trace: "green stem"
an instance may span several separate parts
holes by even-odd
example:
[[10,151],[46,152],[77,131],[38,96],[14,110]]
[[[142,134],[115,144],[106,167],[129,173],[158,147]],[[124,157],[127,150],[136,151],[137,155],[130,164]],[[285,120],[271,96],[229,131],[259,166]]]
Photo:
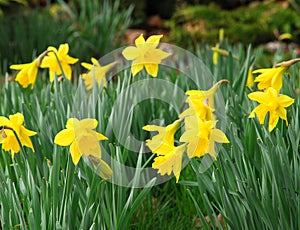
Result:
[[60,61],[58,57],[56,52],[54,51],[52,51],[54,54],[58,63],[60,69],[64,78],[66,78],[66,76],[63,69]]
[[6,130],[4,129],[11,130],[14,134],[14,135],[16,138],[21,150],[25,156],[26,153],[25,149],[24,149],[19,137],[14,129],[8,126],[0,126],[0,130]]

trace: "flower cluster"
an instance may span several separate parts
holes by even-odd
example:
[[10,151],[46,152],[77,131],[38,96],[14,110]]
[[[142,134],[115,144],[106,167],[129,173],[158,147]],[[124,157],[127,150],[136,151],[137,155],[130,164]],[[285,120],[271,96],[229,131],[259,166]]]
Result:
[[288,67],[300,61],[300,59],[294,59],[289,61],[278,63],[275,68],[270,68],[260,69],[253,71],[254,74],[259,72],[259,75],[255,78],[254,82],[258,82],[257,86],[260,91],[254,92],[247,95],[252,100],[256,101],[261,104],[253,109],[248,118],[254,118],[256,113],[260,124],[264,124],[267,113],[269,113],[268,128],[270,132],[275,128],[280,118],[284,120],[288,126],[286,106],[287,107],[294,103],[294,99],[293,99],[286,95],[280,94],[280,91],[282,87],[284,73],[287,71]]
[[[179,115],[179,119],[175,121],[171,124],[165,127],[153,125],[147,125],[143,127],[144,130],[149,131],[157,131],[158,133],[150,139],[146,141],[146,145],[150,148],[151,152],[157,155],[154,160],[152,167],[158,169],[158,173],[162,175],[168,174],[169,175],[173,172],[178,183],[181,169],[183,153],[186,151],[189,158],[200,157],[204,156],[205,154],[209,154],[214,158],[216,158],[216,154],[214,146],[215,142],[222,143],[229,143],[229,142],[225,134],[220,130],[216,128],[217,119],[215,121],[214,109],[214,95],[220,84],[228,81],[222,80],[206,91],[196,90],[192,90],[185,92],[188,96],[187,100],[188,108]],[[184,123],[185,130],[179,140],[182,144],[178,146],[174,146],[174,136],[181,123]]]

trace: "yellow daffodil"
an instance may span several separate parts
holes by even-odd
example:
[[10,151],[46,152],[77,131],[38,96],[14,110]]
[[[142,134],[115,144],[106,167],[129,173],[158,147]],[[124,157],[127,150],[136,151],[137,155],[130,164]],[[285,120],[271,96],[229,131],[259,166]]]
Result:
[[71,118],[67,120],[66,128],[61,131],[55,136],[54,143],[61,146],[70,146],[70,151],[72,158],[74,164],[77,165],[82,155],[90,156],[90,155],[98,159],[102,158],[101,157],[101,148],[98,140],[107,140],[107,137],[93,130],[97,127],[98,123],[97,119],[87,119],[79,120],[75,118]]
[[152,166],[154,169],[158,169],[158,173],[162,175],[168,174],[169,175],[173,172],[176,178],[176,182],[178,182],[181,170],[182,164],[182,160],[183,154],[186,148],[186,144],[181,145],[176,147],[173,145],[169,152],[168,152],[162,156],[157,156],[154,160]]
[[147,73],[153,77],[156,77],[158,73],[158,66],[163,59],[167,58],[170,54],[157,48],[159,42],[163,35],[155,35],[151,36],[145,41],[142,33],[135,41],[136,47],[131,46],[124,49],[122,55],[128,60],[132,60],[131,70],[133,77],[145,67]]
[[215,159],[216,155],[214,146],[215,142],[222,143],[229,143],[229,142],[225,134],[220,130],[215,127],[216,121],[204,121],[200,119],[196,116],[189,116],[185,118],[185,131],[179,141],[187,143],[187,151],[189,158],[200,157],[207,153],[211,155]]
[[270,132],[274,129],[278,122],[279,118],[279,117],[284,120],[286,121],[286,125],[288,125],[287,117],[285,108],[289,106],[294,103],[294,99],[291,98],[285,95],[278,95],[278,91],[275,89],[270,87],[264,92],[255,92],[248,94],[248,97],[252,100],[256,101],[261,104],[259,105],[250,113],[249,118],[254,118],[255,114],[256,114],[260,123],[260,124],[264,124],[265,117],[268,112],[269,112],[269,124],[268,122]]
[[[218,43],[216,46],[211,48],[211,49],[213,52],[213,64],[216,65],[217,65],[218,61],[219,54],[223,56],[227,57],[229,56],[229,52],[226,50],[219,48],[219,47]],[[234,55],[232,55],[233,59],[237,60],[239,59],[238,56]]]
[[260,69],[253,71],[254,75],[255,73],[259,73],[259,75],[255,78],[254,82],[258,82],[258,84],[257,86],[259,90],[264,90],[270,87],[274,88],[278,92],[279,92],[282,86],[282,84],[283,76],[286,71],[288,67],[286,66],[281,66],[277,68],[270,68]]
[[176,121],[166,127],[163,127],[155,125],[147,125],[143,127],[144,130],[149,131],[156,131],[159,133],[150,140],[146,140],[146,144],[150,149],[153,153],[155,153],[159,155],[164,155],[171,151],[173,149],[174,145],[174,136],[180,124],[180,120],[176,120]]
[[44,57],[47,55],[48,51],[44,51],[41,55],[32,62],[31,63],[21,64],[15,64],[10,66],[11,69],[20,70],[16,77],[15,81],[19,82],[19,84],[21,84],[23,88],[27,88],[31,83],[31,89],[33,89],[35,84],[38,71],[38,69]]
[[60,75],[62,75],[62,69],[67,79],[71,80],[72,74],[72,70],[70,64],[74,64],[79,60],[76,58],[70,57],[68,54],[69,50],[69,46],[66,42],[66,44],[62,44],[60,45],[58,50],[54,47],[50,46],[47,50],[49,51],[47,55],[43,60],[40,67],[43,68],[49,68],[50,81],[53,82],[55,74],[59,76]]
[[35,84],[38,71],[38,59],[35,59],[33,62],[24,64],[19,64],[11,65],[10,68],[16,70],[20,70],[15,79],[15,81],[19,82],[19,84],[21,84],[23,88],[27,88],[31,83],[31,87],[33,90],[34,84]]
[[254,84],[254,77],[252,71],[253,73],[253,65],[252,65],[249,67],[247,81],[246,80],[246,85],[248,88],[252,88]]
[[0,143],[2,144],[2,148],[6,151],[11,151],[12,156],[14,159],[14,154],[19,152],[21,147],[20,146],[16,137],[13,131],[16,133],[20,141],[22,146],[26,146],[32,149],[33,153],[35,151],[34,150],[30,137],[36,135],[36,132],[26,129],[23,125],[24,121],[24,117],[22,113],[17,113],[9,116],[9,119],[3,116],[0,116],[0,127],[2,127],[1,134]]
[[95,58],[91,58],[91,62],[94,64],[84,63],[86,62],[81,63],[82,66],[89,70],[89,72],[81,75],[83,79],[86,86],[87,86],[87,90],[89,90],[93,88],[95,79],[99,87],[100,87],[102,83],[105,88],[107,84],[106,75],[106,73],[110,70],[115,63],[107,64],[109,65],[101,66],[100,64]]
[[[192,109],[196,111],[199,116],[204,118],[205,117],[207,117],[207,119],[212,119],[212,115],[210,113],[214,111],[214,96],[217,90],[220,86],[221,84],[226,83],[229,81],[227,80],[220,80],[220,81],[213,85],[210,89],[206,90],[190,90],[185,93],[188,95],[187,101]],[[186,115],[193,115],[188,112],[188,114],[184,114],[185,112],[184,113],[180,115],[180,119]],[[201,116],[199,115],[202,114]]]

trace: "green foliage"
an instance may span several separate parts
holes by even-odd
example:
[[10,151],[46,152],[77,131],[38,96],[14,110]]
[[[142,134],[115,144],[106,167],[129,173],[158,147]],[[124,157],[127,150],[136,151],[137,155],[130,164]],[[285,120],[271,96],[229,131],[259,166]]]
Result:
[[[223,27],[226,35],[232,43],[241,42],[244,44],[260,44],[271,40],[275,40],[274,31],[276,28],[281,33],[288,32],[292,34],[295,40],[299,39],[300,33],[300,15],[292,8],[283,8],[280,3],[272,2],[267,3],[258,3],[252,6],[241,7],[228,11],[221,9],[214,5],[198,5],[187,7],[177,11],[172,18],[165,24],[171,29],[170,40],[180,44],[186,47],[194,47],[196,43],[201,41],[206,43],[213,44],[217,42],[218,34],[218,30]],[[186,39],[186,37],[191,37],[191,39]]]
[[123,10],[119,10],[119,1],[110,2],[106,0],[100,2],[95,0],[86,2],[82,0],[73,1],[68,5],[61,0],[59,5],[53,5],[49,8],[41,10],[37,9],[26,9],[20,13],[6,15],[5,17],[0,17],[0,21],[1,25],[0,30],[1,37],[0,42],[0,72],[4,73],[7,71],[10,64],[31,62],[31,60],[50,46],[58,47],[60,44],[68,42],[71,48],[74,57],[80,57],[82,61],[90,62],[90,58],[94,57],[98,58],[111,51],[122,43],[122,38],[126,30],[131,24],[131,15],[133,7],[131,6]]

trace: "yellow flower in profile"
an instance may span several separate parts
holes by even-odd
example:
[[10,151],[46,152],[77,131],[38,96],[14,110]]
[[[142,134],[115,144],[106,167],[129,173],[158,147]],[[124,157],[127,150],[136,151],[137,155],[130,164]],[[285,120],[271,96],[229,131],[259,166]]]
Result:
[[147,73],[153,77],[156,77],[158,73],[158,66],[163,59],[167,58],[170,54],[157,48],[159,42],[163,35],[155,35],[151,36],[145,41],[142,33],[135,41],[136,47],[130,46],[123,50],[122,55],[128,60],[132,60],[131,70],[133,77],[145,67]]
[[258,69],[252,72],[255,73],[253,74],[258,73],[260,74],[255,78],[254,82],[258,82],[258,84],[257,86],[259,90],[264,90],[270,87],[274,88],[277,92],[279,92],[282,86],[282,82],[284,73],[285,73],[288,68],[288,66],[279,66],[281,67],[273,68]]
[[229,143],[229,142],[225,134],[220,130],[215,127],[217,121],[204,121],[200,119],[196,116],[189,116],[185,118],[185,131],[180,138],[180,142],[187,142],[187,153],[190,158],[196,157],[200,157],[206,154],[206,153],[210,154],[214,158],[216,158],[216,155],[214,146],[215,142],[222,143]]
[[19,64],[11,65],[10,68],[16,70],[20,70],[15,79],[15,81],[19,82],[20,86],[21,84],[23,88],[27,88],[31,83],[31,89],[33,89],[35,84],[38,71],[38,59],[35,59],[33,62],[24,64]]
[[155,153],[159,155],[164,155],[171,151],[173,149],[174,145],[174,136],[180,124],[180,120],[176,120],[176,121],[166,127],[159,126],[155,125],[147,125],[143,127],[144,130],[149,131],[156,131],[159,133],[150,140],[146,140],[146,144],[150,149],[153,153]]
[[180,174],[182,162],[182,157],[184,152],[186,148],[186,145],[182,145],[175,147],[174,144],[174,136],[180,124],[180,120],[176,120],[171,124],[165,127],[158,126],[154,125],[147,125],[143,127],[144,130],[149,131],[157,131],[158,133],[150,140],[146,140],[146,144],[150,149],[154,153],[159,156],[155,157],[152,166],[154,169],[158,169],[158,173],[162,175],[168,174],[169,176],[173,172],[176,178],[176,181],[178,181]]
[[[66,43],[60,45],[58,50],[54,47],[51,46],[47,48],[48,53],[46,57],[45,56],[43,60],[40,67],[43,68],[49,68],[50,81],[53,82],[55,74],[58,76],[64,73],[66,78],[70,80],[71,80],[72,74],[72,70],[70,64],[75,64],[78,60],[78,58],[74,58],[69,56],[68,54],[69,50],[69,45]],[[62,72],[63,69],[63,73]]]
[[176,182],[178,182],[181,170],[182,164],[182,160],[183,154],[186,148],[186,144],[184,144],[176,147],[173,145],[171,149],[163,155],[159,156],[156,157],[152,165],[152,168],[157,169],[158,169],[158,173],[162,175],[168,174],[169,175],[173,172],[176,178]]
[[254,84],[254,77],[252,71],[253,73],[253,65],[252,65],[249,67],[247,81],[246,80],[246,85],[248,88],[252,88]]
[[[214,96],[217,90],[220,86],[221,84],[226,83],[229,81],[224,79],[218,82],[211,87],[210,89],[206,90],[192,90],[186,91],[186,95],[188,95],[187,102],[188,102],[190,107],[194,109],[194,111],[196,111],[198,115],[202,113],[202,119],[204,119],[204,117],[208,117],[205,119],[212,119],[212,115],[210,113],[214,111],[215,107],[214,106]],[[180,118],[184,117],[185,115],[182,115],[186,112],[180,115]],[[186,115],[191,115],[193,115],[188,112]]]
[[264,124],[265,117],[268,112],[269,112],[269,122],[268,124],[270,133],[278,123],[279,117],[284,120],[286,121],[286,125],[288,125],[286,110],[285,108],[289,106],[294,103],[294,99],[291,98],[285,95],[278,95],[278,91],[271,87],[264,92],[255,92],[248,94],[248,97],[252,100],[256,101],[261,104],[259,105],[250,113],[249,118],[254,118],[255,114],[256,114],[260,123],[260,124]]
[[91,62],[94,64],[84,63],[86,62],[81,63],[82,66],[89,70],[89,72],[81,75],[84,82],[87,87],[87,90],[89,90],[93,88],[95,80],[97,83],[99,88],[102,84],[105,88],[107,84],[106,75],[106,73],[110,70],[115,63],[107,64],[109,65],[101,66],[100,64],[95,58],[91,58]]
[[14,159],[14,154],[19,152],[21,148],[15,135],[13,131],[15,131],[15,132],[18,137],[20,141],[22,146],[26,146],[32,149],[33,153],[35,151],[34,150],[30,137],[36,135],[36,132],[26,129],[23,125],[24,121],[24,117],[22,113],[17,113],[9,116],[9,119],[3,116],[0,116],[0,127],[2,127],[1,134],[0,143],[2,144],[2,148],[6,151],[11,151],[12,156]]
[[90,156],[90,155],[100,160],[102,154],[101,153],[101,148],[98,140],[107,140],[107,137],[93,130],[97,127],[98,123],[97,119],[87,119],[79,120],[75,118],[71,118],[67,120],[66,128],[61,131],[55,136],[54,143],[61,146],[70,146],[70,151],[73,163],[77,165],[82,155]]

